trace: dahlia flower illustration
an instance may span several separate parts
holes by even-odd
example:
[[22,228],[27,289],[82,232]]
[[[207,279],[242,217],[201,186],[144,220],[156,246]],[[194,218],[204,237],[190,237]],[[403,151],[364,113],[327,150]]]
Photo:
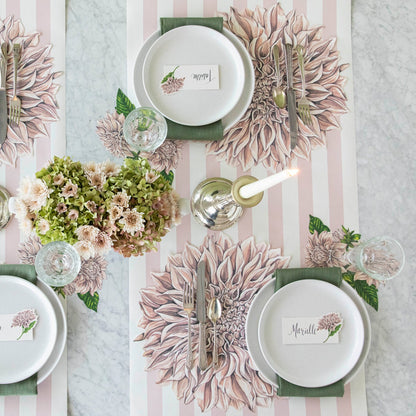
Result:
[[[347,112],[346,97],[343,88],[346,79],[340,74],[348,65],[339,65],[339,53],[336,49],[336,38],[322,39],[322,27],[310,27],[306,17],[293,10],[286,15],[278,3],[267,10],[257,6],[254,11],[247,9],[241,11],[231,8],[230,13],[223,13],[224,26],[236,35],[243,43],[250,54],[255,71],[255,88],[252,101],[243,117],[225,133],[223,140],[212,142],[208,145],[208,153],[216,155],[218,159],[223,160],[233,166],[241,166],[245,171],[261,163],[267,168],[275,170],[288,166],[293,158],[298,157],[309,159],[312,147],[325,145],[326,132],[339,127],[338,116]],[[271,49],[276,44],[279,49],[279,61],[281,76],[285,75],[286,67],[285,62],[284,43],[292,44],[294,52],[297,45],[303,46],[305,61],[306,95],[311,105],[312,125],[307,127],[298,116],[298,143],[294,149],[290,149],[289,123],[287,110],[278,108],[273,101],[271,92],[277,81],[273,56]],[[292,55],[294,87],[297,100],[300,100],[301,82],[300,71],[296,51]]]
[[305,263],[306,267],[343,267],[345,263],[344,257],[347,245],[340,241],[341,235],[337,232],[331,233],[333,232],[323,231],[319,234],[315,230],[314,233],[308,240],[306,247]]
[[181,89],[183,88],[185,78],[179,78],[169,77],[167,81],[162,84],[161,87],[164,93],[167,94],[171,94],[177,92]]
[[123,130],[123,125],[125,120],[125,116],[116,112],[112,113],[113,114],[108,113],[105,118],[97,121],[97,127],[96,132],[104,146],[113,156],[123,158],[132,155],[127,142],[124,137]]
[[[245,322],[248,310],[255,295],[261,287],[271,279],[272,272],[277,268],[287,268],[289,261],[289,257],[282,257],[280,249],[273,249],[265,243],[256,244],[253,236],[236,244],[222,233],[207,236],[200,247],[187,243],[183,252],[170,257],[164,271],[152,273],[155,285],[141,290],[140,307],[143,315],[137,325],[145,331],[135,339],[144,342],[144,356],[149,358],[147,370],[158,371],[158,383],[170,383],[178,398],[188,404],[196,399],[202,411],[217,407],[226,410],[231,407],[239,409],[246,407],[253,410],[258,406],[270,406],[275,395],[272,386],[264,381],[254,366],[247,350],[245,335]],[[197,365],[198,335],[198,325],[195,314],[192,318],[191,330],[194,363],[191,370],[186,367],[187,343],[187,317],[182,307],[182,298],[185,282],[195,285],[197,264],[202,260],[206,261],[209,279],[207,290],[207,298],[217,297],[221,302],[223,313],[217,323],[219,354],[219,366],[215,370],[211,367],[202,373]],[[207,336],[208,354],[211,354],[213,342],[213,328],[211,323],[207,323]]]
[[6,140],[0,148],[0,164],[14,165],[18,157],[25,154],[31,154],[35,140],[44,137],[48,137],[47,125],[58,120],[58,104],[56,98],[59,86],[55,81],[63,72],[53,72],[53,58],[50,56],[52,45],[43,46],[39,44],[40,33],[34,32],[26,35],[21,20],[9,15],[6,19],[0,21],[0,41],[7,44],[7,77],[6,81],[7,89],[7,102],[13,97],[13,44],[21,44],[21,56],[18,64],[17,81],[17,93],[21,101],[21,116],[19,124],[9,123]]
[[20,327],[22,331],[20,335],[17,339],[18,340],[25,334],[35,327],[37,323],[38,317],[34,309],[27,309],[19,312],[13,317],[11,327]]
[[324,330],[328,331],[328,335],[327,338],[322,342],[324,343],[332,336],[339,332],[342,327],[343,320],[342,319],[340,314],[338,313],[328,313],[330,314],[326,314],[320,318],[317,329],[320,330]]
[[176,168],[181,158],[182,158],[183,142],[179,140],[165,140],[160,147],[156,149],[153,153],[141,152],[141,156],[148,160],[152,168],[158,171],[163,171],[168,172]]

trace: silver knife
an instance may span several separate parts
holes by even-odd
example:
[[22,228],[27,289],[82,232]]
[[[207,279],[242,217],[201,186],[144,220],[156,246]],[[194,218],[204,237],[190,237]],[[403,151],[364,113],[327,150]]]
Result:
[[285,44],[285,56],[286,62],[288,90],[287,93],[287,101],[289,118],[290,136],[290,148],[292,149],[297,145],[298,129],[295,92],[293,88],[293,78],[292,55],[292,44]]
[[206,268],[205,261],[199,261],[197,268],[197,318],[199,322],[199,366],[202,371],[206,370],[208,367],[207,359],[206,342],[206,307],[205,284]]
[[7,63],[6,48],[5,49],[6,44],[4,42],[1,46],[0,61],[0,146],[3,144],[6,138],[8,125],[7,124],[7,109],[6,84]]

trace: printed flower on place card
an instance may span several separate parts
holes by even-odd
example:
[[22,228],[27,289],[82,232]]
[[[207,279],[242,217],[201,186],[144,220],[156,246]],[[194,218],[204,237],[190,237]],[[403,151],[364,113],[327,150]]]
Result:
[[327,342],[329,338],[333,336],[337,333],[339,332],[342,327],[343,323],[343,319],[339,313],[328,313],[330,314],[326,314],[321,317],[318,323],[318,331],[321,330],[327,330],[328,334],[327,338],[323,341],[323,343]]
[[183,88],[185,78],[175,78],[174,75],[175,71],[180,67],[176,65],[176,68],[165,76],[164,77],[161,82],[161,87],[164,93],[167,94],[171,94],[176,92]]
[[22,331],[20,335],[17,339],[18,340],[25,334],[31,330],[37,325],[38,317],[34,309],[27,309],[19,312],[14,316],[12,322],[11,327],[21,327]]

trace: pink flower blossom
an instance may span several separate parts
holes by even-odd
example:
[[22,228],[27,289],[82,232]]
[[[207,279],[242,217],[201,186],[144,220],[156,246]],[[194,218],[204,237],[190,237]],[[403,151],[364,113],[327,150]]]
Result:
[[[346,79],[339,74],[348,66],[339,64],[339,53],[336,48],[336,38],[322,39],[322,26],[311,27],[304,15],[292,10],[286,15],[278,3],[266,10],[257,6],[254,11],[247,9],[240,11],[232,7],[230,13],[223,13],[224,27],[230,30],[240,39],[250,53],[255,72],[255,88],[252,101],[246,112],[238,122],[226,131],[223,140],[211,142],[208,146],[208,153],[213,155],[233,166],[241,166],[245,171],[259,164],[275,171],[290,165],[290,161],[296,157],[308,159],[313,147],[325,145],[326,135],[328,131],[339,127],[338,116],[347,112],[345,93],[343,89]],[[277,45],[279,49],[281,76],[285,73],[284,42],[292,44],[294,49],[300,44],[304,49],[305,57],[306,93],[312,109],[312,126],[306,126],[298,116],[298,142],[294,149],[290,149],[289,124],[287,108],[279,109],[273,101],[271,92],[276,83],[275,63],[271,51],[273,46]],[[298,60],[294,51],[293,60],[294,87],[297,100],[300,100],[301,82]]]
[[[289,258],[281,256],[280,249],[273,249],[265,243],[256,244],[253,236],[235,245],[225,234],[218,233],[206,237],[201,247],[186,243],[184,251],[170,257],[164,271],[152,273],[154,285],[140,291],[141,299],[139,304],[143,315],[138,325],[144,332],[135,339],[144,341],[144,354],[148,359],[147,369],[156,372],[157,383],[170,383],[175,394],[187,404],[196,399],[202,411],[217,407],[226,410],[232,407],[239,409],[247,406],[252,412],[259,406],[270,406],[275,395],[272,386],[263,380],[254,366],[247,350],[245,335],[245,322],[248,310],[253,299],[260,288],[269,281],[273,270],[288,267]],[[216,296],[222,304],[223,313],[217,325],[219,345],[219,368],[201,372],[197,364],[197,356],[193,355],[195,362],[191,371],[186,367],[187,341],[187,317],[183,310],[181,302],[185,283],[195,284],[196,278],[196,268],[200,260],[206,260],[209,279],[207,294],[208,299]],[[196,351],[198,343],[198,323],[193,317],[191,323],[192,345]],[[207,322],[207,343],[210,358],[213,344],[213,326]]]
[[56,98],[59,86],[55,81],[62,73],[53,71],[54,60],[51,56],[52,46],[40,43],[40,33],[34,32],[26,34],[21,20],[9,15],[5,20],[0,20],[0,37],[7,47],[7,53],[8,57],[6,86],[7,102],[13,97],[13,44],[21,44],[21,56],[18,64],[17,75],[18,95],[21,101],[21,116],[19,125],[12,123],[8,124],[6,140],[0,147],[0,164],[14,165],[19,156],[31,154],[35,140],[49,136],[48,129],[49,124],[58,120],[58,104]]

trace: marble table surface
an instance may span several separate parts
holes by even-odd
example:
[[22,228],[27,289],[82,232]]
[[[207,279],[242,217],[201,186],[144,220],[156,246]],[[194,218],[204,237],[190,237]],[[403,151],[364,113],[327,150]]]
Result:
[[[407,258],[405,270],[400,277],[380,289],[380,308],[378,312],[370,311],[374,341],[366,365],[368,413],[375,416],[414,415],[416,404],[416,332],[414,324],[416,313],[416,287],[413,273],[416,268],[416,222],[414,218],[416,202],[416,148],[414,136],[416,129],[416,72],[414,68],[416,57],[416,4],[412,1],[396,3],[386,0],[352,0],[352,34],[359,200],[360,232],[365,236],[385,234],[393,236],[403,243]],[[97,138],[95,131],[96,121],[104,115],[114,101],[114,94],[118,87],[126,89],[126,0],[67,0],[66,110],[67,154],[80,161],[108,159],[109,155]],[[129,414],[128,286],[128,263],[117,254],[108,255],[108,277],[100,295],[100,313],[94,315],[75,298],[68,301],[69,338],[68,343],[68,402],[70,415]]]

